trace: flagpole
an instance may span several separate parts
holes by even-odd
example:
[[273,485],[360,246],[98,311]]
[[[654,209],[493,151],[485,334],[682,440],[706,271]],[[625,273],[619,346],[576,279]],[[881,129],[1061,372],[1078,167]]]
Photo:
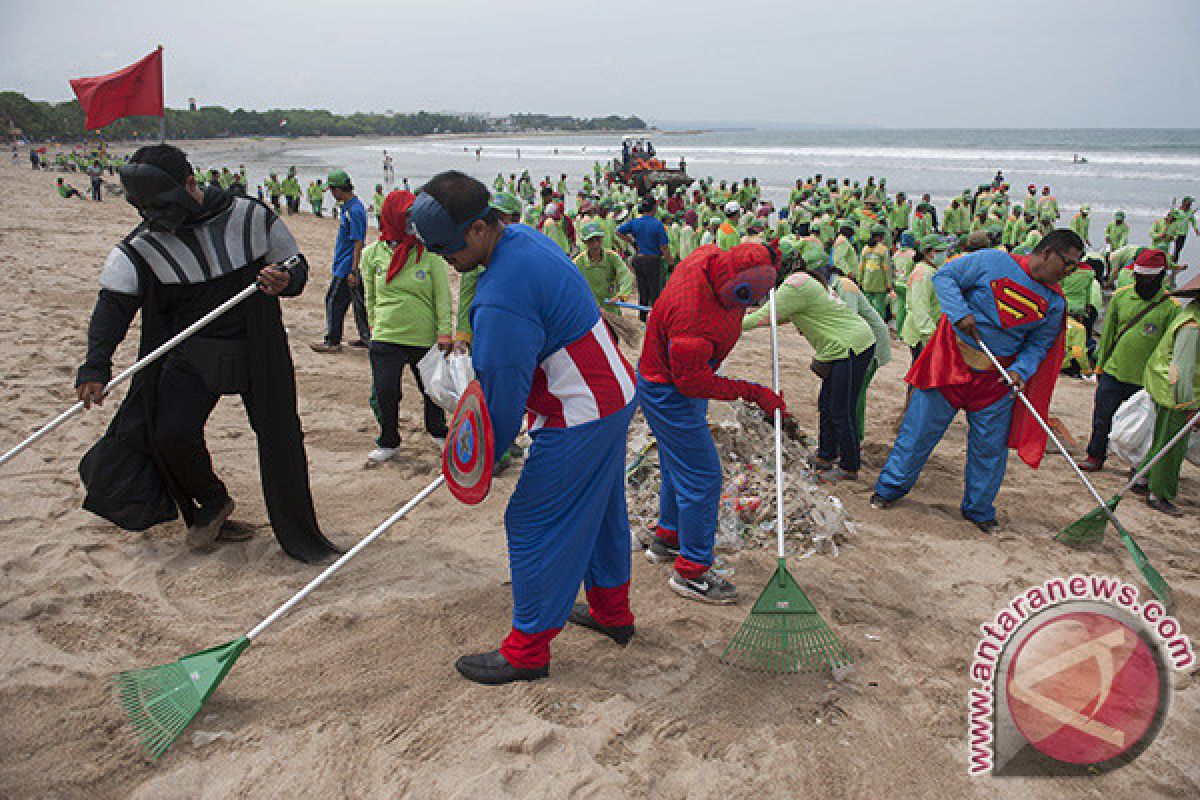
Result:
[[[165,105],[165,99],[160,95],[160,106],[162,109],[162,115],[160,118],[160,144],[165,143],[165,136],[166,132],[165,121],[165,114],[166,110]],[[161,44],[157,46],[160,53],[164,50]],[[161,84],[163,83],[160,79],[160,91],[165,91]],[[160,56],[160,70],[162,70],[162,60]]]

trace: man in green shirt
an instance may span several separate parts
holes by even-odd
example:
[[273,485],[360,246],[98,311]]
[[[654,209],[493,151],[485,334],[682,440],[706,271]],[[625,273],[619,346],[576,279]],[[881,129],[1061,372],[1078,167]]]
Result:
[[1111,298],[1096,356],[1098,376],[1093,415],[1091,436],[1087,449],[1087,457],[1079,465],[1084,471],[1095,472],[1104,467],[1113,415],[1122,404],[1142,388],[1143,375],[1147,361],[1179,311],[1179,304],[1168,295],[1163,285],[1167,266],[1165,254],[1156,248],[1141,252],[1133,264],[1134,284],[1117,290]]
[[935,332],[941,316],[941,308],[933,283],[933,276],[946,259],[947,245],[942,236],[930,235],[919,242],[918,259],[908,274],[906,299],[907,310],[900,334],[902,341],[909,346],[914,362]]
[[895,237],[899,237],[899,235],[908,229],[911,212],[911,204],[908,200],[904,192],[897,193],[895,203],[887,215],[888,221]]
[[1071,230],[1077,233],[1087,247],[1091,247],[1090,236],[1090,205],[1084,204],[1080,206],[1080,210],[1072,219],[1070,225]]
[[322,179],[318,178],[308,189],[308,198],[314,215],[318,217],[322,217],[322,211],[324,196],[326,189],[322,182]]
[[266,189],[270,199],[271,204],[276,213],[281,212],[280,197],[282,192],[281,183],[277,177],[276,173],[271,172],[266,182]]
[[1125,221],[1125,212],[1121,210],[1117,210],[1114,215],[1113,221],[1106,226],[1105,231],[1105,241],[1110,251],[1117,251],[1128,244],[1130,230],[1128,225]]
[[588,222],[581,227],[585,250],[574,259],[575,264],[586,279],[596,301],[603,309],[610,300],[615,299],[627,301],[633,292],[633,274],[619,255],[603,247],[604,229],[599,222]]
[[1173,259],[1178,262],[1185,244],[1189,226],[1194,231],[1200,234],[1200,228],[1197,228],[1196,213],[1193,207],[1194,197],[1186,196],[1182,199],[1180,208],[1176,209],[1175,222],[1172,232],[1174,236],[1174,246]]
[[[1147,362],[1143,377],[1145,387],[1156,403],[1156,420],[1153,440],[1147,455],[1147,460],[1160,451],[1188,423],[1200,408],[1200,276],[1174,292],[1174,296],[1191,298],[1191,302],[1178,313]],[[1183,512],[1173,503],[1178,493],[1180,470],[1189,445],[1189,437],[1185,436],[1148,472],[1147,501],[1151,508],[1173,516],[1183,516]]]
[[885,323],[890,319],[888,312],[888,298],[893,286],[892,264],[888,249],[883,240],[887,230],[879,224],[870,229],[870,237],[860,256],[857,282],[867,300]]
[[286,199],[288,214],[293,215],[299,212],[300,208],[301,186],[296,174],[296,167],[290,167],[287,175],[281,185],[281,190]]

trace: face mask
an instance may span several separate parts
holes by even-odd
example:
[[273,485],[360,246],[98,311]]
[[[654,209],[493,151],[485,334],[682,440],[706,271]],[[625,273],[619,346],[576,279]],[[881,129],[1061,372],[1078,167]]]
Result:
[[1149,301],[1158,293],[1162,285],[1165,273],[1160,273],[1156,275],[1134,275],[1134,281],[1135,291],[1139,297],[1144,301]]
[[937,267],[944,265],[947,259],[947,254],[944,252],[933,252],[931,256],[930,260],[933,265]]

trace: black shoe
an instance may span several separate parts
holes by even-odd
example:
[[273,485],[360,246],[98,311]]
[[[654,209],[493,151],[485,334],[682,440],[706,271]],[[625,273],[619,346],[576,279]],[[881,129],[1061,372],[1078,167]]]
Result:
[[992,534],[999,526],[998,520],[993,519],[984,521],[968,520],[973,524],[983,533],[988,534]]
[[350,347],[355,348],[368,348],[369,344],[368,342],[362,339],[356,339],[348,343]]
[[548,666],[533,668],[519,668],[512,666],[498,649],[490,652],[463,656],[455,664],[457,670],[463,677],[478,683],[488,685],[499,685],[517,681],[530,681],[547,677],[549,673]]
[[1148,483],[1136,483],[1131,486],[1129,491],[1134,494],[1139,496],[1146,497],[1149,493],[1149,488]]
[[872,508],[879,510],[884,510],[892,508],[895,504],[896,501],[886,499],[877,492],[874,492],[870,499],[870,504]]
[[738,593],[736,586],[710,569],[696,579],[687,579],[680,575],[677,571],[673,571],[669,581],[669,587],[678,594],[687,598],[710,604],[727,605],[737,603]]
[[609,637],[620,645],[625,645],[633,638],[635,631],[635,625],[606,626],[599,623],[591,616],[587,603],[576,603],[569,615],[568,620],[577,625],[591,629]]
[[1168,499],[1160,497],[1152,493],[1147,493],[1146,502],[1149,507],[1155,510],[1173,517],[1182,517],[1185,513]]
[[655,534],[652,534],[645,548],[646,557],[653,563],[674,563],[680,552],[678,545],[672,545],[665,541]]

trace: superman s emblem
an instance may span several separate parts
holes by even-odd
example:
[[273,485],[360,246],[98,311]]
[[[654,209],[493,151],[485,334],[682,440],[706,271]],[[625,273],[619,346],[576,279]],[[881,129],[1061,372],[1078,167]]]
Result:
[[1048,302],[1034,290],[1026,287],[1009,278],[1005,277],[990,282],[996,303],[999,320],[1004,329],[1010,328],[1044,319],[1048,308]]

